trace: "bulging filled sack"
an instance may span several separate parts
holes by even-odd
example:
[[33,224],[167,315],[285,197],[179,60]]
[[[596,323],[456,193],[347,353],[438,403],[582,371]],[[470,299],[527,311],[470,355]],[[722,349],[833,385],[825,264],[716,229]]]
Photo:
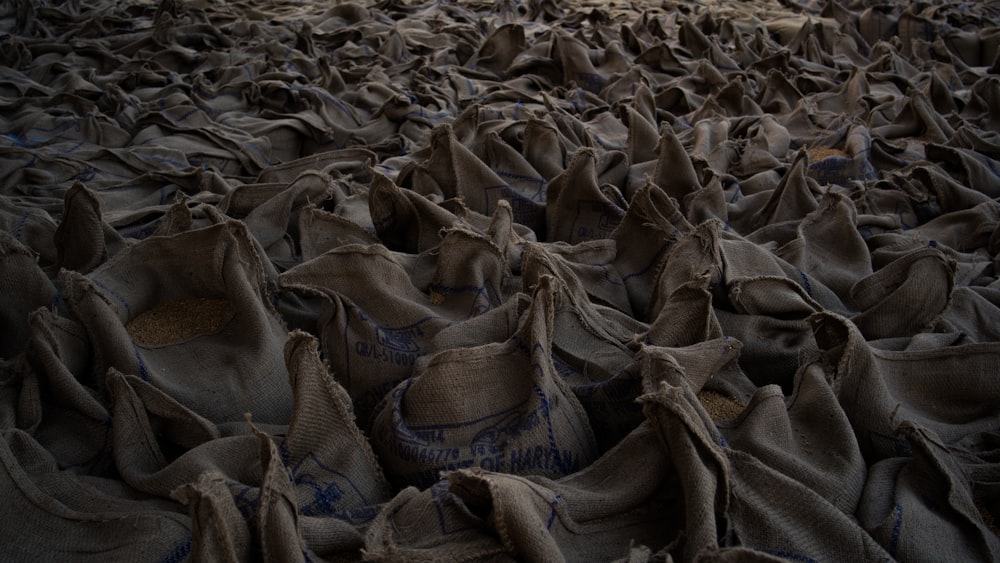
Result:
[[373,421],[372,444],[394,484],[427,487],[438,481],[440,471],[476,466],[495,471],[519,475],[567,476],[589,465],[596,456],[597,446],[584,409],[557,372],[551,358],[557,280],[548,276],[539,282],[530,308],[522,316],[520,328],[505,342],[442,351],[419,360],[412,376],[394,388],[378,410]]
[[228,222],[167,237],[152,237],[125,250],[87,276],[64,270],[60,276],[64,297],[87,330],[94,350],[93,371],[102,374],[111,367],[149,382],[191,410],[215,423],[238,421],[248,412],[261,423],[287,423],[291,413],[291,393],[281,351],[288,334],[283,322],[270,303],[263,267],[251,238],[242,223]]

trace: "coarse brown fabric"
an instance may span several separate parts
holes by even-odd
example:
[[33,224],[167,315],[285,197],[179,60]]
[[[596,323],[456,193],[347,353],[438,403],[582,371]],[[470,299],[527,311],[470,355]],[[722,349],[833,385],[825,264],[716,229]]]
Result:
[[633,2],[576,0],[301,2],[110,1],[42,0],[0,2],[0,496],[0,558],[5,560],[252,561],[984,561],[1000,559],[997,435],[1000,430],[1000,6],[995,2],[879,2],[859,0]]

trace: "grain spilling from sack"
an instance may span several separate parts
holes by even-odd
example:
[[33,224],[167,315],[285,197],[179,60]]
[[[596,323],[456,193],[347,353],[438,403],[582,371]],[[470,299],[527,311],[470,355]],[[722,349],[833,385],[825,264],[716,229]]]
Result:
[[199,336],[216,332],[233,316],[233,310],[228,300],[219,298],[186,298],[164,301],[136,316],[127,323],[126,328],[131,337],[140,345],[159,346],[191,339]]

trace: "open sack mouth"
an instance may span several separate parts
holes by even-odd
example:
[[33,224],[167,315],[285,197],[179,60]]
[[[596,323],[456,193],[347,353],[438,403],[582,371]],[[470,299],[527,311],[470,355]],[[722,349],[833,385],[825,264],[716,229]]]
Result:
[[1000,6],[995,2],[743,1],[270,2],[45,0],[0,7],[0,350],[0,559],[119,560],[697,560],[710,558],[820,560],[998,560],[996,436],[1000,428],[1000,289],[997,258],[1000,241]]

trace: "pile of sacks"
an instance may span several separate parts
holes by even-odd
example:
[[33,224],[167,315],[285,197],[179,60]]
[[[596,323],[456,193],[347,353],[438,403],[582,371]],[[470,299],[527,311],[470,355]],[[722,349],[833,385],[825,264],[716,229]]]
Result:
[[313,5],[199,0],[92,2],[50,0],[10,4],[0,19],[0,492],[0,545],[11,560],[245,561],[434,560],[996,560],[1000,550],[994,519],[1000,516],[1000,132],[1000,10],[995,3],[786,2],[589,4],[547,0]]

